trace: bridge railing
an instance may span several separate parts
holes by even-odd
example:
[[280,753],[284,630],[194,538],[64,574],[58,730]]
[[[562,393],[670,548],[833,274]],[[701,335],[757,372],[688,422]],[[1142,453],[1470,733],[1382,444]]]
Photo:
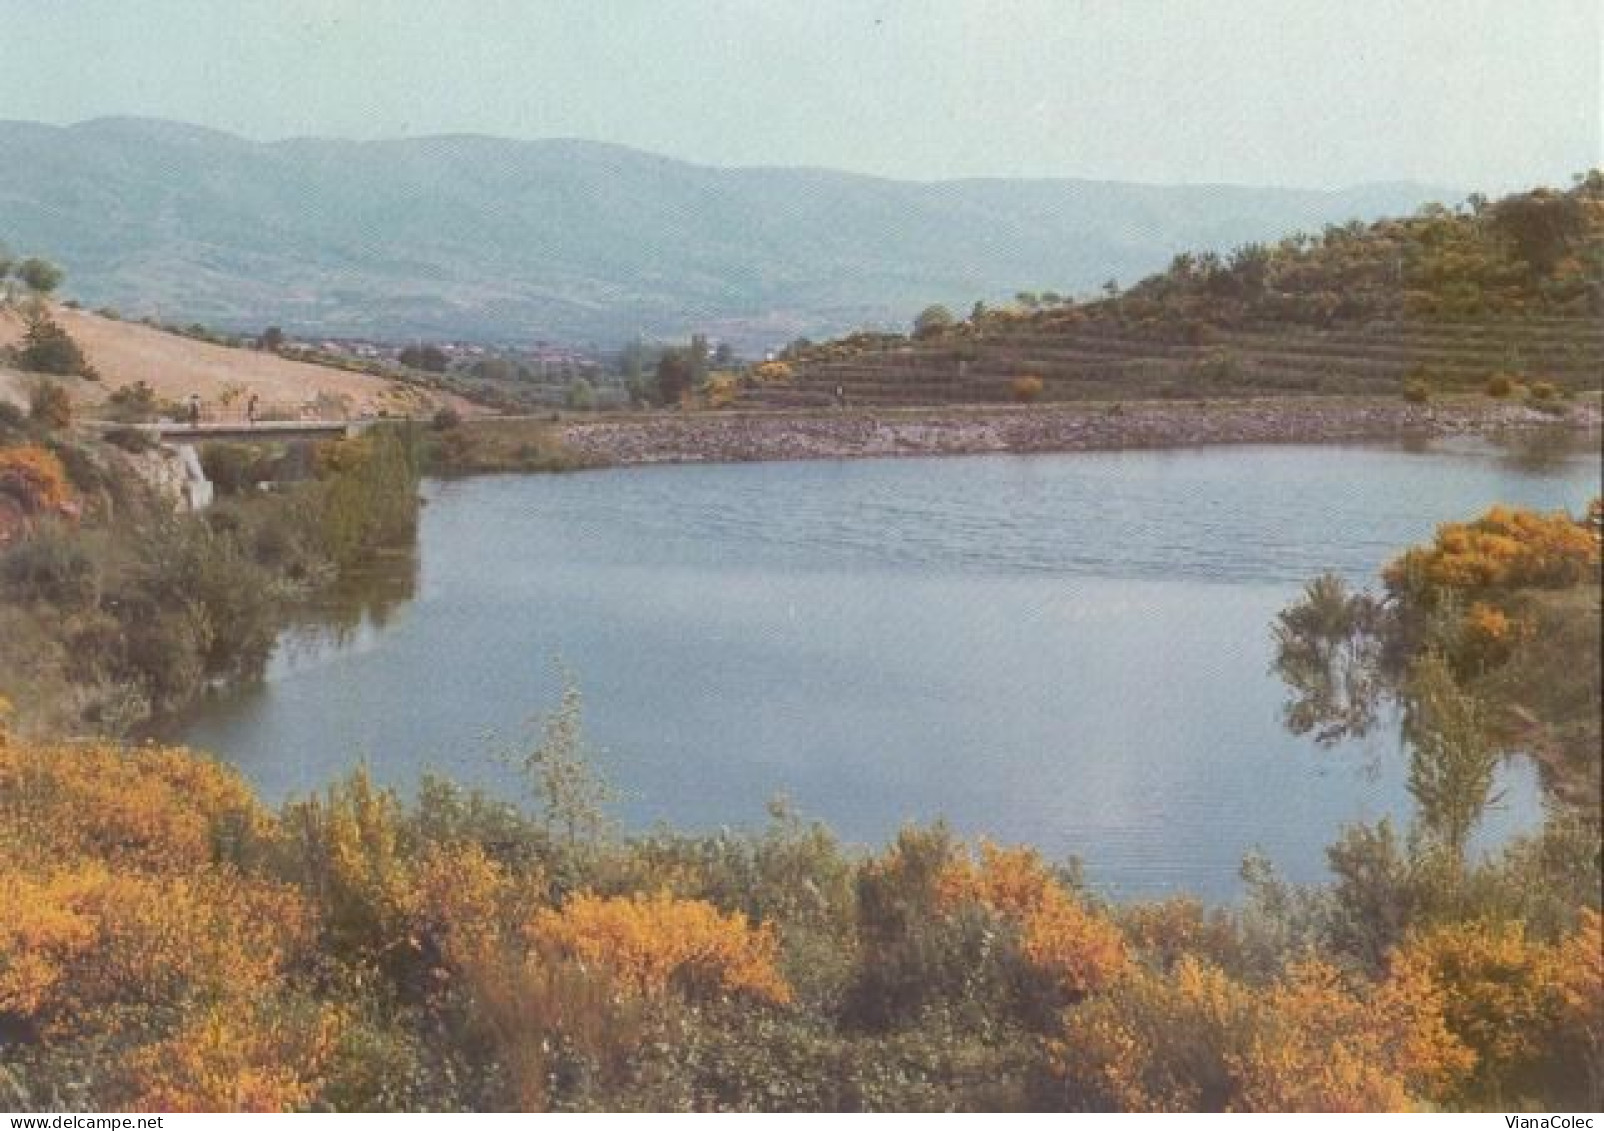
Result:
[[183,424],[194,420],[203,424],[242,424],[276,422],[348,422],[354,418],[348,407],[324,401],[297,402],[287,401],[258,401],[253,408],[248,402],[235,400],[225,404],[213,401],[201,401],[193,411],[190,402],[182,402],[175,423]]

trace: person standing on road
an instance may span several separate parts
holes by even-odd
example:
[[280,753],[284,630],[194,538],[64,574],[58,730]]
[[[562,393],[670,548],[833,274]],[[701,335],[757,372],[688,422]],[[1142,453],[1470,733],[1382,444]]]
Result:
[[253,425],[256,421],[258,398],[257,394],[252,393],[247,402],[247,422]]

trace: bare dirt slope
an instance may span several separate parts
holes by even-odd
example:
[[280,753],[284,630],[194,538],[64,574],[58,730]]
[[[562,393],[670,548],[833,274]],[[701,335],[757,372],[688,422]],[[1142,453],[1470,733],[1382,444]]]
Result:
[[[51,313],[77,341],[103,379],[99,382],[73,381],[66,383],[75,400],[91,406],[119,386],[145,380],[161,397],[181,402],[194,393],[208,401],[220,400],[226,390],[240,391],[241,398],[254,394],[267,404],[302,403],[317,399],[320,394],[349,398],[350,410],[357,415],[428,413],[447,402],[465,413],[482,411],[449,394],[434,393],[377,377],[287,359],[250,349],[232,349],[186,338],[139,324],[110,319],[58,306]],[[14,345],[22,336],[23,323],[16,311],[0,310],[0,348]],[[0,368],[0,399],[19,399],[25,378],[14,371]]]

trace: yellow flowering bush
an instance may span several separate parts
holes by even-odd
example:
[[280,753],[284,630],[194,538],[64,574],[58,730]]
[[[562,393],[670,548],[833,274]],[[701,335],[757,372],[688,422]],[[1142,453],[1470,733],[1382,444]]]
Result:
[[25,514],[35,514],[61,509],[72,500],[73,495],[69,479],[59,458],[53,452],[37,445],[30,444],[0,449],[0,494],[14,499]]
[[1186,955],[1168,975],[1135,965],[1106,990],[1065,1013],[1064,1035],[1051,1043],[1053,1066],[1073,1092],[1091,1106],[1126,1111],[1350,1111],[1407,1110],[1444,1093],[1466,1070],[1474,1058],[1444,1026],[1441,998],[1428,982],[1390,980],[1378,986],[1347,978],[1327,962],[1313,960],[1293,965],[1277,981],[1262,989],[1239,982],[1212,965]]
[[273,1112],[305,1108],[315,1095],[346,1020],[337,1008],[329,1005],[284,1009],[261,1003],[211,1007],[191,1016],[172,1036],[139,1049],[122,1066],[128,1109],[170,1112]]
[[1388,566],[1383,575],[1393,592],[1411,591],[1430,600],[1434,593],[1446,590],[1472,594],[1490,589],[1517,587],[1561,587],[1581,582],[1598,569],[1600,561],[1599,532],[1561,512],[1547,514],[1497,505],[1473,522],[1443,524],[1431,544],[1411,549]]
[[1105,985],[1124,968],[1128,960],[1122,933],[1112,921],[1091,911],[1060,885],[1037,853],[1029,848],[1004,849],[983,841],[978,863],[963,857],[956,858],[936,877],[937,902],[949,910],[965,902],[975,902],[1018,924],[1021,951],[1028,963],[1049,976],[1065,995],[1079,997]]
[[535,949],[611,971],[621,982],[644,994],[659,993],[672,986],[699,998],[733,993],[776,1004],[788,1003],[793,995],[778,970],[779,940],[771,924],[752,925],[740,912],[724,913],[706,901],[681,899],[662,892],[651,896],[603,897],[586,893],[574,895],[560,910],[541,909],[527,927],[527,936]]
[[[1532,940],[1519,922],[1456,922],[1415,933],[1392,956],[1393,975],[1433,986],[1440,996],[1447,1028],[1474,1053],[1474,1069],[1454,1098],[1469,1104],[1495,1103],[1512,1092],[1532,1089],[1561,1061],[1600,1069],[1600,1042],[1604,1037],[1604,951],[1600,950],[1599,913],[1584,909],[1578,930],[1555,944]],[[1595,1075],[1594,1088],[1604,1080]]]

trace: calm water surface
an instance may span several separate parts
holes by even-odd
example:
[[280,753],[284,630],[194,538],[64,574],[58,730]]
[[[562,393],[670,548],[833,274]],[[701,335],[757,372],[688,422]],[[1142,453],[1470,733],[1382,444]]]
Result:
[[[1292,879],[1319,880],[1324,849],[1344,822],[1408,816],[1403,755],[1390,737],[1323,751],[1281,729],[1282,687],[1270,673],[1270,622],[1308,579],[1329,568],[1366,583],[1398,549],[1495,502],[1576,509],[1601,488],[1598,456],[1441,444],[1426,448],[1292,447],[628,469],[549,477],[503,477],[430,484],[417,556],[382,572],[335,616],[286,635],[265,686],[211,702],[182,737],[234,760],[271,799],[319,788],[363,758],[378,777],[408,789],[426,769],[512,796],[518,785],[493,752],[522,738],[559,691],[556,657],[576,673],[627,824],[701,829],[761,823],[765,801],[781,793],[852,841],[881,844],[903,823],[945,817],[960,831],[1084,857],[1092,881],[1119,896],[1185,889],[1229,900],[1243,853],[1260,848]],[[1537,822],[1541,808],[1529,766],[1506,768],[1504,802],[1481,830],[1486,845]]]

